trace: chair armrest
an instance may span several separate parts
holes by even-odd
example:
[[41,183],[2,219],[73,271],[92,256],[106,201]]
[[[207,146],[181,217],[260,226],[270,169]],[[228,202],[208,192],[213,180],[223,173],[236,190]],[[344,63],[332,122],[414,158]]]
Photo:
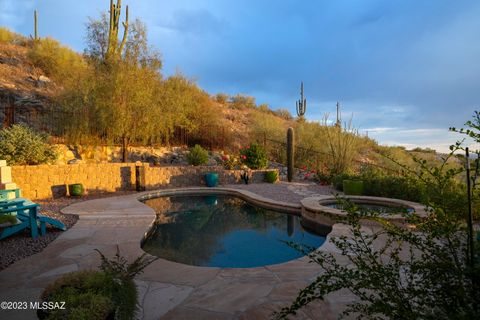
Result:
[[7,208],[13,206],[23,205],[25,201],[24,199],[21,199],[17,200],[12,200],[0,201],[0,210],[4,208]]
[[0,209],[0,214],[15,212],[26,210],[34,208],[38,208],[39,205],[37,204],[30,204],[32,205],[19,206],[11,208]]

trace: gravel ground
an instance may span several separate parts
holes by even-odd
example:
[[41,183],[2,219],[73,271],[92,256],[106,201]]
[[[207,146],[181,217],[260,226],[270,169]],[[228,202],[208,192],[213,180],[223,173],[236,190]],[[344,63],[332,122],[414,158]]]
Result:
[[[29,230],[25,230],[0,241],[0,270],[4,269],[14,262],[39,252],[60,235],[63,231],[49,227],[47,223],[47,232],[45,236],[40,236],[36,239],[31,239]],[[58,219],[64,223],[69,230],[78,220],[78,215],[63,214],[59,211],[63,208],[76,202],[118,195],[128,194],[133,192],[118,192],[113,194],[100,194],[81,197],[83,198],[62,198],[47,200],[40,200],[34,201],[41,206],[40,210],[40,214]]]

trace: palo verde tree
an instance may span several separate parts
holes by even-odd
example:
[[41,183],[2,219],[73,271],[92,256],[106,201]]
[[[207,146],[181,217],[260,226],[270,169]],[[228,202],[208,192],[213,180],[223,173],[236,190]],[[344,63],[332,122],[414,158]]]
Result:
[[132,23],[128,21],[128,5],[126,9],[126,17],[123,26],[123,36],[119,39],[121,12],[121,0],[117,0],[116,5],[111,0],[109,16],[102,14],[99,20],[90,19],[87,28],[87,48],[85,52],[89,62],[95,66],[95,70],[89,79],[79,85],[86,88],[77,89],[80,94],[74,94],[70,92],[66,95],[69,99],[63,101],[66,108],[79,110],[82,116],[77,125],[70,127],[78,132],[74,136],[91,135],[99,135],[115,143],[121,142],[123,148],[122,161],[127,161],[128,156],[127,151],[130,144],[135,142],[144,143],[154,142],[159,140],[155,125],[161,121],[155,106],[161,84],[161,61],[158,53],[148,45],[146,26],[137,19]]

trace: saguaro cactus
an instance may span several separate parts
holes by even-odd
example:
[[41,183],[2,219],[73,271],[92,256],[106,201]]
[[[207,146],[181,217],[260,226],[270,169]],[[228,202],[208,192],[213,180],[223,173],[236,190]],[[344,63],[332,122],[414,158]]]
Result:
[[338,127],[341,127],[341,123],[340,110],[340,106],[339,102],[337,102],[336,107],[336,124],[334,124]]
[[300,100],[296,101],[296,108],[297,114],[300,119],[303,119],[304,115],[306,111],[306,107],[307,103],[306,102],[306,98],[304,98],[304,93],[303,82],[301,82],[301,89],[300,96],[301,94]]
[[121,0],[117,0],[117,4],[114,4],[113,0],[110,0],[109,23],[108,45],[107,50],[105,56],[105,60],[108,60],[121,54],[126,43],[128,35],[128,6],[126,6],[126,15],[125,22],[121,22],[124,28],[123,38],[119,46],[118,44],[119,22],[121,11]]
[[287,131],[287,178],[290,183],[293,179],[294,167],[294,131],[292,127],[289,127]]
[[37,10],[34,10],[34,40],[38,40],[38,32],[37,21],[38,23],[37,14]]

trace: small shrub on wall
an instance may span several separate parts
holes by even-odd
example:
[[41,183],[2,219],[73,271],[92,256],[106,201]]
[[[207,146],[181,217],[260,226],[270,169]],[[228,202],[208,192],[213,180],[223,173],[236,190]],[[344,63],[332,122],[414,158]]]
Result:
[[240,150],[240,156],[242,163],[252,169],[262,169],[266,168],[268,163],[267,158],[266,152],[261,146],[256,143],[251,143],[250,145],[245,147]]
[[7,163],[11,165],[35,165],[53,162],[57,157],[55,147],[49,144],[47,136],[36,132],[30,128],[23,125],[14,125],[10,128],[7,128],[0,131],[0,159],[7,160]]
[[204,149],[199,145],[196,145],[192,148],[191,148],[187,156],[187,160],[190,165],[192,165],[197,166],[206,164],[208,161],[208,151]]

